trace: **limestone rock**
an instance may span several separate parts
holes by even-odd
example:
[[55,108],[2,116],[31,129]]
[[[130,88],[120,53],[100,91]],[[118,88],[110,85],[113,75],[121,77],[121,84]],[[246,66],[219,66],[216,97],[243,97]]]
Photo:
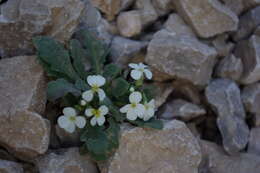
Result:
[[242,0],[244,1],[244,5],[246,9],[244,10],[246,10],[256,7],[260,5],[260,1],[258,0]]
[[211,77],[212,72],[215,61],[216,53],[215,49],[204,44],[200,42],[196,39],[188,36],[178,35],[172,34],[165,30],[161,30],[156,33],[153,39],[149,44],[145,61],[150,65],[158,70],[171,76],[176,78],[181,79],[187,80],[196,85],[203,85],[207,84]]
[[259,26],[255,29],[254,34],[255,35],[260,36],[260,26]]
[[252,84],[245,87],[242,92],[242,100],[244,104],[247,111],[254,114],[260,114],[260,83],[254,83],[256,84]]
[[235,56],[239,58],[241,58],[243,65],[243,74],[241,78],[240,82],[244,84],[250,84],[258,81],[259,79],[260,81],[260,38],[259,36],[255,36],[253,35],[249,40],[245,40],[238,43],[235,50]]
[[243,105],[241,99],[240,95],[240,91],[236,83],[231,80],[225,79],[214,79],[208,86],[205,91],[205,94],[208,102],[216,113],[218,115],[217,124],[222,136],[223,140],[223,144],[226,151],[230,154],[235,154],[246,146],[248,141],[249,131],[247,124],[245,122],[245,113]]
[[161,118],[166,119],[171,119],[178,118],[185,121],[188,121],[192,119],[206,114],[206,110],[196,105],[181,99],[177,99],[170,102],[165,105],[165,109],[163,115],[162,113]]
[[189,130],[184,123],[174,120],[164,123],[164,130],[157,130],[138,128],[125,128],[122,132],[119,149],[117,150],[115,154],[107,164],[103,165],[99,165],[102,173],[132,173],[136,172],[141,173],[159,173],[198,173],[198,166],[201,160],[200,149],[196,139]]
[[40,115],[44,112],[46,100],[46,92],[45,94],[46,83],[43,70],[36,60],[36,56],[24,56],[22,57],[16,57],[9,59],[3,59],[0,63],[0,104],[0,144],[22,159],[35,157],[39,154],[43,154],[48,149],[50,130],[49,122]]
[[243,12],[245,8],[244,1],[249,1],[247,0],[220,0],[223,1],[225,5],[229,8],[235,13],[238,15],[242,13]]
[[128,8],[132,5],[134,5],[132,4],[136,1],[134,0],[121,0],[121,4],[120,11],[124,10]]
[[156,93],[157,93],[155,97],[155,107],[158,108],[165,103],[167,99],[172,92],[173,91],[173,87],[171,83],[154,83],[154,84],[156,88]]
[[251,128],[249,141],[248,148],[248,153],[259,155],[260,155],[260,128],[253,128],[252,130]]
[[234,43],[228,41],[228,37],[229,38],[227,34],[223,34],[216,36],[216,37],[212,42],[213,45],[216,49],[218,53],[218,56],[223,57],[229,56],[231,53],[234,47]]
[[136,0],[135,7],[140,13],[141,20],[143,28],[144,26],[145,28],[148,24],[149,25],[155,21],[158,17],[158,15],[154,7],[151,2],[151,0]]
[[0,160],[0,172],[3,173],[24,173],[24,171],[22,165],[19,164],[15,162],[3,160]]
[[80,134],[78,131],[72,132],[74,133],[69,133],[65,131],[65,130],[61,128],[57,125],[55,127],[56,134],[58,137],[60,141],[62,146],[80,146]]
[[137,35],[141,33],[142,27],[141,18],[139,12],[135,10],[131,10],[133,11],[121,12],[119,15],[117,19],[117,24],[120,34],[125,37],[131,37]]
[[177,10],[184,18],[194,29],[200,37],[207,38],[229,31],[235,31],[237,28],[238,23],[238,19],[236,15],[230,10],[220,3],[219,1],[215,0],[175,0],[174,2]]
[[240,17],[238,30],[237,31],[233,36],[233,38],[235,41],[239,41],[248,37],[253,33],[256,28],[260,23],[260,7],[257,7],[253,9],[244,14]]
[[52,1],[30,0],[22,1],[24,0],[11,0],[1,5],[0,10],[1,11],[0,18],[0,52],[2,57],[14,56],[24,54],[32,53],[33,49],[32,42],[32,37],[41,34],[48,35],[57,39],[62,42],[68,40],[79,22],[79,18],[84,7],[83,3],[79,0],[66,0]]
[[253,122],[255,127],[260,127],[260,115],[259,114],[255,114],[257,115],[254,115],[254,122]]
[[36,159],[36,165],[39,169],[39,173],[98,173],[98,171],[96,165],[91,161],[87,155],[80,155],[79,150],[78,148],[70,148],[68,149],[63,149],[52,151]]
[[174,4],[173,6],[172,0],[152,0],[152,3],[156,11],[159,16],[163,16],[167,14],[173,10],[174,10]]
[[173,79],[172,78],[171,76],[161,72],[155,68],[152,68],[151,66],[151,70],[153,74],[153,78],[152,79],[157,82],[163,82],[169,80]]
[[117,36],[113,38],[111,45],[111,51],[110,53],[112,61],[116,64],[122,67],[127,66],[131,59],[133,57],[137,54],[147,46],[147,44],[146,42],[138,41],[133,40],[122,37]]
[[243,71],[243,67],[241,59],[237,58],[233,55],[225,57],[221,60],[217,67],[216,73],[218,77],[224,78],[228,78],[236,81],[240,79],[241,76]]

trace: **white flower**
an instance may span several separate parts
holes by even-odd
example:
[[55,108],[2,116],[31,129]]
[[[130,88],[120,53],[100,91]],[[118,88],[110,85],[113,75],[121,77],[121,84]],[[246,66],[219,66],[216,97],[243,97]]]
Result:
[[142,96],[140,92],[132,92],[129,97],[130,104],[128,104],[122,107],[120,110],[121,113],[126,113],[127,115],[127,119],[131,120],[135,120],[138,118],[136,117],[143,118],[145,109],[144,105],[140,104],[141,100],[142,100]]
[[82,98],[88,102],[92,101],[93,98],[95,93],[98,93],[99,100],[102,101],[103,101],[106,96],[106,95],[103,89],[99,88],[104,85],[106,81],[105,78],[99,75],[91,75],[93,76],[88,76],[87,79],[88,84],[91,86],[91,89],[87,91],[86,91],[82,94]]
[[147,121],[154,116],[155,112],[155,102],[153,98],[149,103],[144,104],[145,110],[143,120],[146,121]]
[[135,90],[134,87],[130,87],[129,91],[132,92],[136,91]]
[[81,116],[77,116],[76,110],[74,108],[70,107],[67,107],[63,109],[63,115],[58,118],[58,125],[66,131],[70,133],[73,133],[75,131],[75,127],[82,128],[85,126],[86,122],[85,118]]
[[130,74],[133,79],[138,80],[142,78],[142,77],[144,73],[147,79],[152,79],[152,73],[147,67],[149,66],[147,66],[142,63],[137,64],[131,63],[130,62],[129,67],[133,68],[134,69],[130,72],[132,73]]
[[107,107],[108,106],[101,105],[103,106],[101,106],[97,109],[90,108],[85,110],[85,115],[88,117],[94,116],[93,117],[90,122],[92,126],[95,126],[97,123],[100,127],[101,126],[105,123],[105,116],[108,112],[109,111]]
[[81,100],[80,103],[81,106],[86,106],[87,102],[85,100]]

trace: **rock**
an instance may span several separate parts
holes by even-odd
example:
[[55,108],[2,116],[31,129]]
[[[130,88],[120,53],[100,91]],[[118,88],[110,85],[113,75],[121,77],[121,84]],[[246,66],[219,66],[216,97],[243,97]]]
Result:
[[254,122],[254,127],[260,127],[260,115],[259,114],[255,114],[257,115],[254,115],[254,121],[253,124]]
[[161,118],[166,119],[171,119],[178,118],[184,121],[190,121],[190,120],[206,114],[206,110],[196,105],[181,99],[177,99],[167,103],[165,106],[165,110],[163,114],[162,113]]
[[122,132],[120,141],[120,145],[114,156],[104,165],[99,165],[102,173],[134,173],[132,172],[145,173],[147,172],[152,173],[198,173],[198,166],[201,160],[200,149],[196,139],[189,130],[184,123],[174,120],[173,121],[165,122],[163,130],[155,130],[139,128],[125,128]]
[[153,6],[151,2],[151,0],[136,0],[135,7],[140,13],[141,20],[143,28],[144,27],[145,27],[153,23],[154,22],[155,22],[158,17],[158,15]]
[[253,114],[260,114],[260,83],[254,83],[256,84],[252,84],[245,87],[242,92],[242,100],[244,104],[247,111]]
[[182,79],[187,80],[196,85],[202,86],[207,84],[211,77],[212,72],[215,61],[216,53],[215,49],[208,46],[200,42],[196,39],[188,36],[178,35],[172,34],[165,30],[162,30],[155,34],[153,40],[149,44],[145,61],[150,65],[158,70],[171,76],[178,79]]
[[152,68],[151,66],[151,70],[153,74],[153,80],[157,82],[164,82],[168,80],[170,80],[173,78],[171,76],[161,72],[155,68]]
[[49,121],[45,119],[40,115],[44,112],[46,100],[46,83],[43,70],[36,60],[36,56],[23,56],[19,57],[14,57],[10,59],[2,59],[0,63],[0,105],[0,145],[4,147],[21,159],[32,158],[40,154],[43,154],[48,148],[49,143],[50,127]]
[[249,11],[241,16],[239,22],[239,26],[237,32],[232,36],[235,41],[239,41],[243,39],[247,38],[253,33],[256,28],[260,23],[260,7],[257,7]]
[[0,172],[3,173],[24,173],[23,167],[19,164],[15,162],[3,160],[0,160]]
[[119,15],[117,19],[117,24],[120,34],[125,37],[132,37],[141,33],[142,27],[141,18],[139,12],[135,10],[131,10],[133,11],[121,12]]
[[97,27],[102,19],[102,16],[98,9],[94,7],[92,3],[88,0],[84,0],[85,7],[80,18],[80,25],[84,25],[84,26],[89,28],[96,27]]
[[226,151],[231,155],[236,154],[245,147],[248,141],[249,131],[248,127],[244,120],[246,115],[244,109],[241,99],[240,95],[240,91],[236,83],[231,80],[227,79],[214,79],[208,86],[205,91],[206,98],[208,102],[217,115],[218,116],[217,123],[219,129],[221,133],[223,140],[223,144]]
[[235,51],[235,56],[239,58],[241,58],[243,65],[243,74],[241,78],[240,82],[244,84],[250,84],[258,81],[259,79],[260,81],[260,48],[259,50],[260,44],[260,37],[258,36],[254,36],[254,35],[248,40],[242,41],[237,44]]
[[236,81],[239,80],[242,75],[243,69],[243,65],[241,59],[237,58],[233,55],[229,56],[228,56],[222,59],[218,65],[216,70],[216,74],[218,77],[231,79]]
[[243,12],[245,8],[244,3],[245,0],[220,0],[224,2],[225,6],[226,6],[232,10],[232,11],[238,15],[239,15]]
[[260,157],[256,156],[257,155],[245,154],[241,154],[237,156],[230,156],[226,155],[222,148],[213,143],[205,141],[200,141],[203,158],[203,160],[200,168],[200,172],[203,173],[247,173],[245,172],[252,173],[258,173],[260,168]]
[[104,13],[107,19],[110,21],[114,20],[115,16],[119,13],[121,6],[121,0],[90,0],[94,6]]
[[164,25],[166,30],[169,30],[167,31],[172,32],[176,34],[177,35],[187,35],[196,37],[195,36],[195,35],[192,30],[182,19],[180,16],[174,13],[170,15]]
[[260,26],[259,26],[255,29],[254,34],[255,35],[260,36]]
[[253,8],[259,5],[260,5],[260,1],[258,0],[244,0],[244,5],[246,9],[244,10],[247,10],[251,8]]
[[120,11],[125,10],[131,6],[132,6],[135,1],[136,0],[121,0],[121,6]]
[[70,148],[68,149],[63,149],[52,151],[36,159],[36,165],[39,169],[39,173],[98,173],[98,171],[96,165],[91,161],[87,155],[80,155],[79,150],[78,148]]
[[158,108],[165,103],[167,99],[172,92],[173,91],[173,87],[171,83],[154,83],[155,88],[156,86],[156,92],[154,93],[157,93],[155,97],[155,107]]
[[172,2],[172,0],[151,0],[154,7],[158,15],[161,16],[167,15],[169,13],[173,10],[174,10],[174,6]]
[[36,35],[42,35],[40,34],[48,35],[57,39],[62,42],[66,41],[70,38],[79,22],[79,19],[84,7],[83,3],[79,0],[67,0],[51,1],[29,0],[24,1],[20,0],[11,0],[1,5],[0,10],[1,11],[0,18],[0,52],[2,57],[8,57],[20,55],[25,54],[32,54],[33,50],[32,41],[32,37]]
[[111,45],[111,51],[110,53],[112,61],[116,64],[122,67],[127,66],[131,59],[133,57],[145,48],[146,48],[147,44],[146,42],[137,41],[117,36],[113,38]]
[[219,1],[215,0],[199,0],[195,1],[191,0],[175,0],[174,2],[177,10],[181,15],[187,22],[187,23],[191,25],[199,36],[203,38],[207,38],[229,31],[235,31],[237,28],[238,23],[238,19],[236,15],[230,10],[220,3]]
[[76,131],[73,133],[72,134],[67,132],[64,129],[60,128],[57,124],[55,127],[56,134],[58,137],[61,143],[61,145],[66,147],[71,146],[80,146],[80,133],[77,131]]
[[259,155],[260,155],[260,128],[253,128],[252,130],[251,128],[250,135],[248,146],[248,153]]
[[229,38],[227,34],[221,34],[223,35],[218,35],[212,42],[213,45],[216,49],[218,53],[218,56],[223,57],[229,56],[231,53],[234,47],[234,44],[231,42],[226,41],[229,39]]

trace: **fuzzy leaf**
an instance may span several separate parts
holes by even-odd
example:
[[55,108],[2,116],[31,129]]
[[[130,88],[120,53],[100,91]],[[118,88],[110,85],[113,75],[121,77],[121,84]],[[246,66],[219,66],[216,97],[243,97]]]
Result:
[[84,80],[78,79],[75,84],[75,87],[80,90],[82,91],[86,91],[86,90],[90,89],[90,88]]
[[122,96],[128,92],[129,92],[129,90],[130,84],[124,79],[120,77],[121,78],[117,78],[113,83],[113,85],[112,92],[115,97],[117,97],[117,98]]
[[112,102],[107,96],[101,103],[102,104],[107,106],[108,107],[112,117],[114,117],[117,122],[121,122],[121,123],[125,120],[125,116],[122,116],[124,115],[120,113],[119,110]]
[[118,76],[121,72],[121,70],[117,65],[113,64],[109,64],[105,66],[103,74],[104,77],[107,78],[113,79]]

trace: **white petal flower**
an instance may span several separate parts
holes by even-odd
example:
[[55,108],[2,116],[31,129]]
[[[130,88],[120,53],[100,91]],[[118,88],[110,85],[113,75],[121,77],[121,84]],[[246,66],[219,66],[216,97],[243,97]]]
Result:
[[146,121],[153,117],[155,113],[155,102],[153,98],[150,102],[144,105],[145,109],[144,116],[143,115],[143,120]]
[[140,104],[140,103],[142,99],[142,94],[139,92],[132,92],[129,97],[129,100],[130,104],[128,104],[119,109],[121,113],[126,113],[127,115],[126,114],[127,119],[131,120],[135,120],[138,118],[136,117],[143,118],[145,110],[145,108],[143,104]]
[[94,126],[97,124],[100,126],[102,126],[105,122],[105,115],[108,114],[109,110],[107,107],[108,106],[103,105],[101,106],[97,109],[90,108],[85,110],[85,115],[88,117],[94,116],[91,119],[90,123],[93,127]]
[[149,67],[143,64],[144,63],[135,64],[131,63],[130,65],[129,63],[129,67],[131,67],[133,69],[130,74],[133,79],[138,80],[142,78],[143,76],[144,74],[147,79],[152,79],[152,72],[147,68]]
[[85,118],[80,116],[77,116],[76,110],[73,108],[71,107],[67,107],[63,109],[63,115],[58,118],[58,125],[66,131],[70,133],[72,133],[75,131],[76,125],[79,128],[83,128],[85,126],[86,122]]
[[88,102],[92,101],[93,98],[95,93],[98,93],[99,99],[101,101],[103,101],[105,99],[106,95],[103,89],[99,88],[102,87],[105,83],[106,82],[105,78],[100,75],[91,75],[93,76],[88,76],[87,79],[88,84],[91,86],[91,89],[86,91],[82,94],[82,98],[86,101]]
[[85,100],[81,100],[80,103],[81,106],[86,106],[87,102]]

